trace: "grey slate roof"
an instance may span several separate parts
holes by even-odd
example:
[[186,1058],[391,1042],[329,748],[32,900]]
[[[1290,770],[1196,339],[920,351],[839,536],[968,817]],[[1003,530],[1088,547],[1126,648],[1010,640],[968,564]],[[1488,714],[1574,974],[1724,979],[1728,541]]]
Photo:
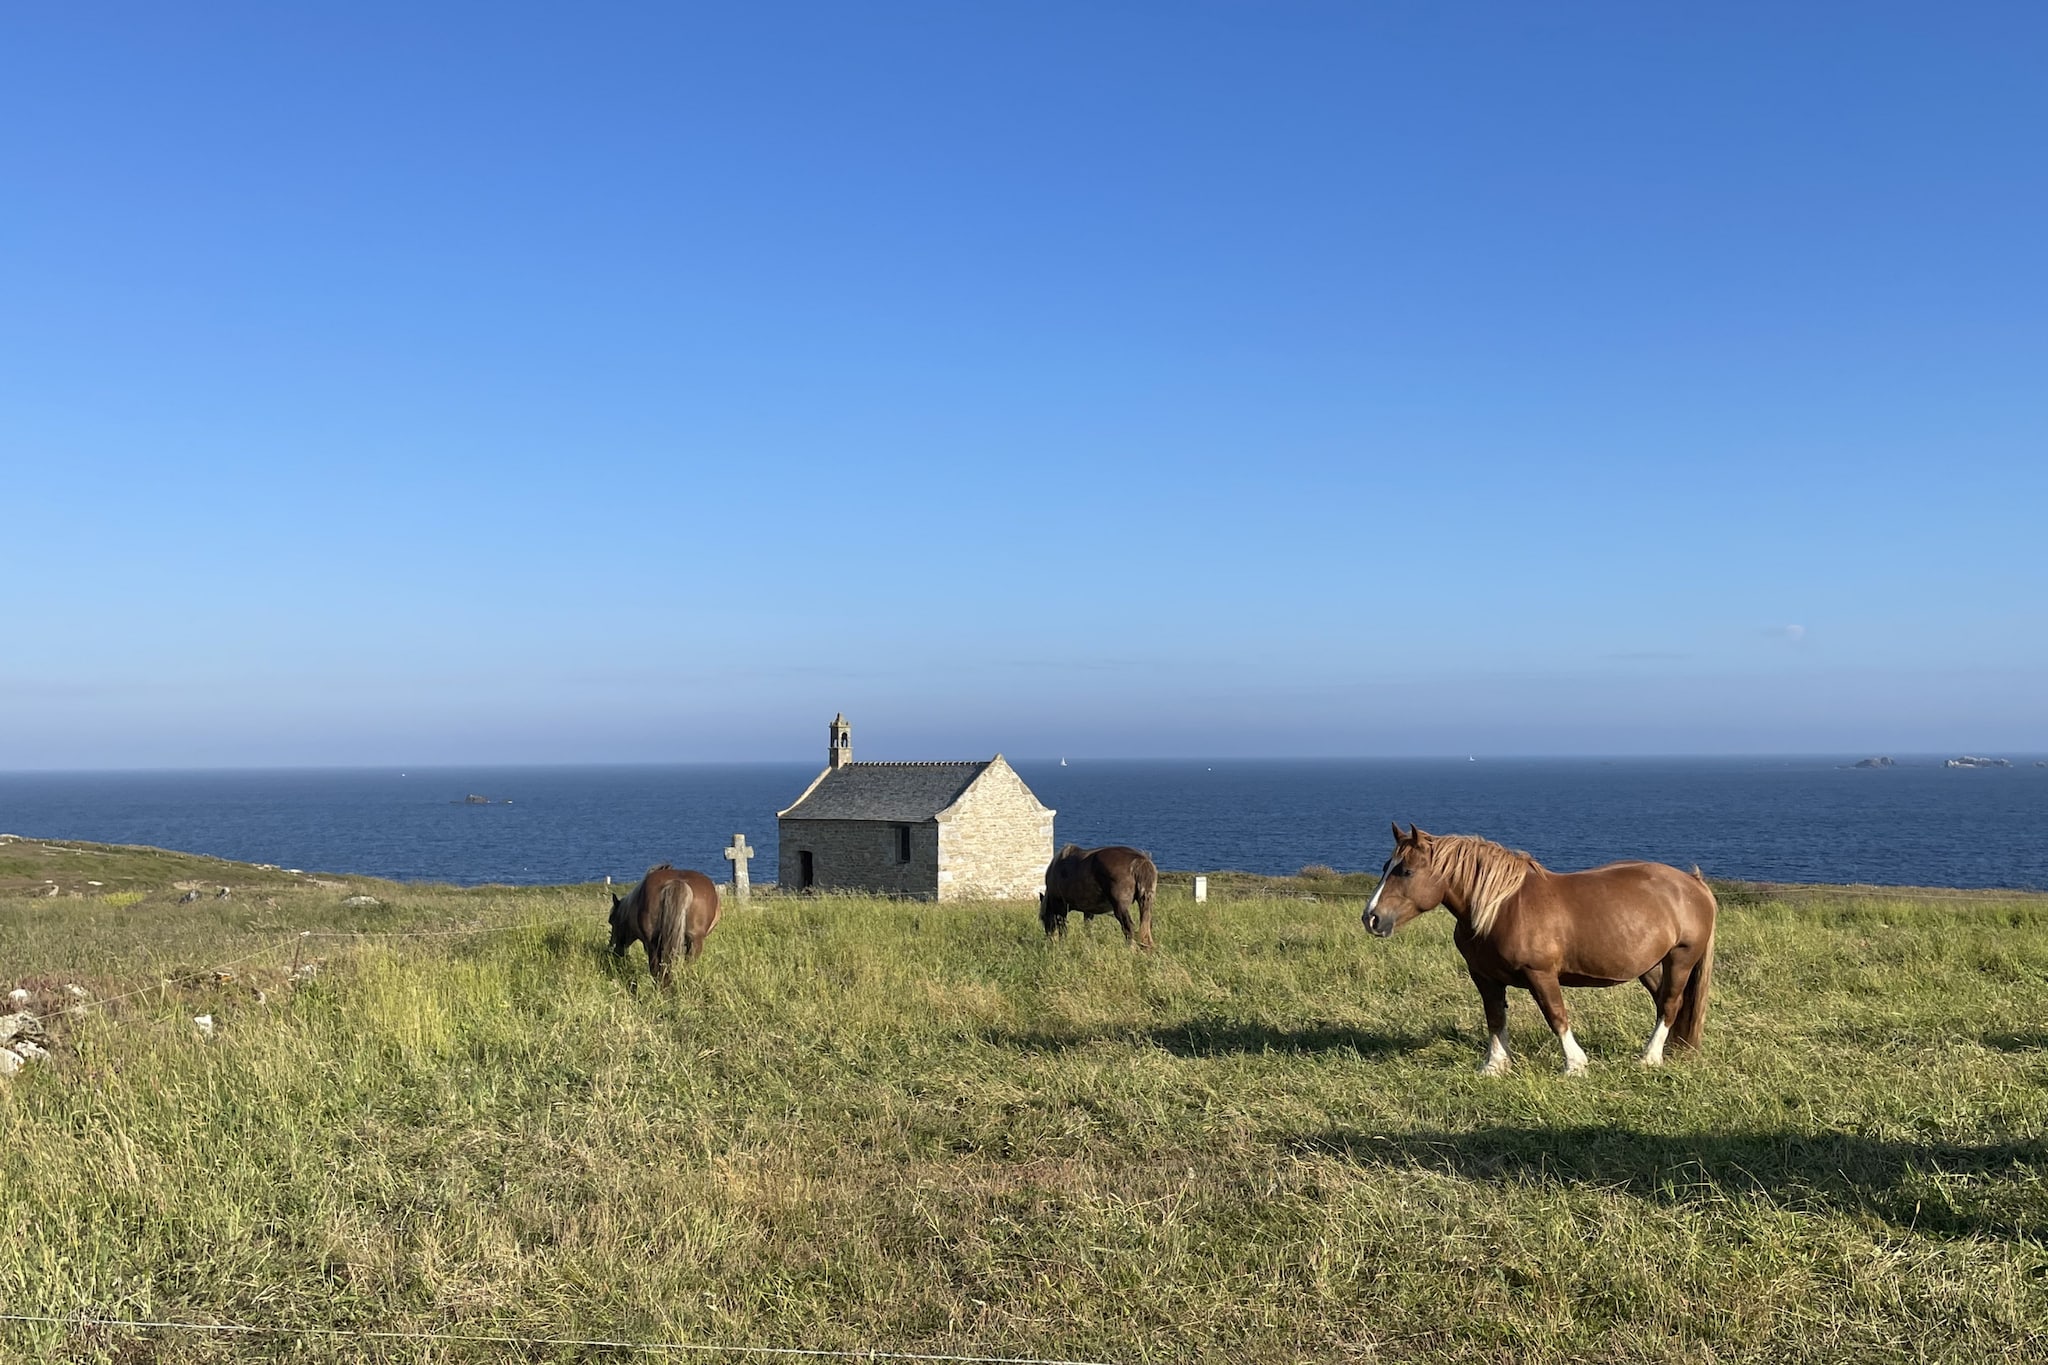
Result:
[[927,821],[953,803],[992,762],[855,762],[825,774],[799,803],[781,813],[780,819],[867,820],[907,823]]

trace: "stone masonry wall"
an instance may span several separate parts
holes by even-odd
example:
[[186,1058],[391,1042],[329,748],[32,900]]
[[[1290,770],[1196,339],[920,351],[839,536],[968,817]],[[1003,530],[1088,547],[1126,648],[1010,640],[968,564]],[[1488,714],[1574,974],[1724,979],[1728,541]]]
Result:
[[1044,807],[1008,763],[998,758],[953,806],[938,814],[937,898],[941,901],[1032,898],[1042,889],[1045,870],[1053,857],[1054,811]]
[[789,893],[801,889],[800,850],[813,852],[814,886],[820,890],[859,891],[924,899],[943,898],[939,876],[941,833],[934,821],[910,824],[911,857],[908,863],[898,861],[897,825],[880,821],[838,820],[782,820],[778,822],[778,889]]

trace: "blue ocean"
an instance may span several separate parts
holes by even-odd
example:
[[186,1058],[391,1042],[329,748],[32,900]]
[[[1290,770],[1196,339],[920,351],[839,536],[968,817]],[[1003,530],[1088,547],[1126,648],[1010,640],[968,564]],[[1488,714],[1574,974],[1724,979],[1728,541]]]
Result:
[[[1529,851],[1560,871],[1626,857],[1645,857],[1745,880],[2048,889],[2048,768],[2015,754],[2012,768],[1948,769],[1939,758],[1900,759],[1891,769],[1854,769],[1846,757],[1728,759],[1160,761],[1020,762],[1015,766],[1057,816],[1058,839],[1085,844],[1122,842],[1148,849],[1163,869],[1292,873],[1309,864],[1376,870],[1389,847],[1389,821],[1414,822],[1434,831],[1478,833]],[[777,811],[790,804],[817,772],[816,764],[680,765],[676,766],[0,774],[0,831],[32,836],[143,844],[296,868],[460,884],[551,884],[632,878],[662,859],[727,877],[721,850],[737,832],[761,851],[755,879],[774,879]]]

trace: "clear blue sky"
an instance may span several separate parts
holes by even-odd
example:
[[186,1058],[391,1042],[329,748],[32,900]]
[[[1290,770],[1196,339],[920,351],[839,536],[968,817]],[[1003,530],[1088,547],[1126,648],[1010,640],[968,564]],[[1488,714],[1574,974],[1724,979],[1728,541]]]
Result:
[[13,5],[0,32],[0,768],[810,758],[843,708],[863,757],[2048,750],[2048,10],[2039,6],[1050,3],[387,6]]

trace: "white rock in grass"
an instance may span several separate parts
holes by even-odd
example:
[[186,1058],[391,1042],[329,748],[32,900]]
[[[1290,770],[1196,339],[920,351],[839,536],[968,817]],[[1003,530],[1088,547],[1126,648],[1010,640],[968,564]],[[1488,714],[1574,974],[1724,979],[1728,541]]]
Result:
[[41,1020],[23,1011],[0,1017],[0,1044],[12,1043],[16,1038],[41,1038],[45,1032]]
[[25,1038],[18,1038],[6,1049],[17,1056],[24,1062],[31,1062],[43,1059],[49,1055],[46,1049],[36,1043]]
[[25,1008],[31,998],[30,994],[26,989],[16,988],[9,992],[8,998],[13,1007],[18,1010]]
[[358,894],[346,898],[342,904],[357,907],[377,907],[382,903],[375,898],[367,895]]
[[212,1038],[215,1034],[215,1022],[211,1014],[204,1014],[199,1016],[195,1016],[192,1021],[199,1035],[204,1038]]
[[66,984],[63,988],[66,994],[75,999],[82,1000],[89,998],[90,993],[87,989],[76,984]]
[[22,1057],[10,1049],[0,1047],[0,1076],[11,1075],[20,1070],[25,1063]]

